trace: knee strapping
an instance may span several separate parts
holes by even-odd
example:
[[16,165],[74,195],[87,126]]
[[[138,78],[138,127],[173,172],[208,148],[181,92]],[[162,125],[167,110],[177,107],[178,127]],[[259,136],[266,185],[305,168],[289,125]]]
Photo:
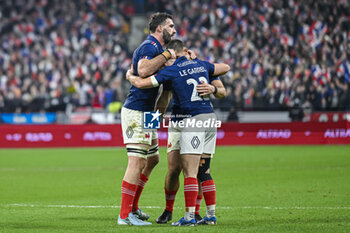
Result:
[[148,149],[140,146],[132,145],[127,145],[126,147],[128,156],[133,156],[145,158],[147,157]]
[[[203,182],[208,180],[212,180],[212,178],[210,174],[210,164],[211,158],[205,158],[201,160],[201,163],[198,170],[197,178],[198,178],[200,182]],[[202,163],[202,162],[204,159],[204,163]]]
[[157,143],[156,145],[152,146],[149,148],[147,156],[149,157],[153,156],[158,155],[158,151],[159,147]]

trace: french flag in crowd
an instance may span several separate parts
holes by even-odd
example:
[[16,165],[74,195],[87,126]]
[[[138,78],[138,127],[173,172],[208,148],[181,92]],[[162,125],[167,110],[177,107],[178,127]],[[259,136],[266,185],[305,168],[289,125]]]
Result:
[[321,75],[319,79],[316,81],[321,85],[325,85],[327,82],[327,80],[325,76],[323,75]]
[[238,25],[239,25],[242,32],[247,32],[248,28],[248,21],[244,19],[238,21]]
[[243,57],[242,61],[241,66],[243,69],[247,69],[249,64],[249,60],[247,56],[246,56],[244,57]]
[[307,25],[303,25],[302,27],[301,25],[300,32],[302,35],[306,35],[309,34],[310,30],[310,27]]
[[311,68],[312,79],[318,83],[319,84],[324,85],[331,81],[331,76],[330,69],[328,68],[325,70],[321,70],[320,66],[317,63],[315,66],[314,64]]
[[94,16],[92,12],[88,12],[90,13],[86,13],[83,17],[83,20],[89,22],[91,22],[94,18]]
[[109,22],[109,26],[113,28],[117,27],[119,24],[120,24],[117,16],[114,16],[110,18]]
[[322,36],[328,31],[328,29],[327,25],[319,21],[315,21],[315,23],[314,21],[311,27],[312,29],[317,35]]
[[242,6],[244,7],[239,8],[235,6],[234,8],[233,6],[233,12],[232,12],[235,17],[239,19],[240,18],[241,18],[247,14],[249,10],[250,9],[246,6]]
[[295,39],[291,36],[286,33],[282,35],[281,38],[281,43],[283,43],[285,45],[291,46],[295,45]]
[[251,74],[256,75],[262,75],[263,73],[263,69],[259,63],[254,63],[252,66],[251,70]]
[[322,73],[322,72],[319,65],[317,63],[316,65],[312,65],[311,70],[312,78],[313,80],[317,80],[321,77]]
[[321,74],[317,80],[318,83],[322,85],[324,85],[328,83],[329,81],[330,83],[330,73],[328,69],[323,73]]
[[315,21],[310,25],[312,26],[306,25],[301,26],[300,30],[301,36],[302,39],[307,41],[310,47],[315,48],[320,45],[321,42],[324,36],[328,31],[328,26],[325,24],[319,21]]
[[278,25],[274,25],[272,29],[272,31],[278,35],[281,33],[281,27]]
[[224,23],[230,25],[232,24],[232,18],[228,15],[227,14],[224,20]]
[[222,8],[218,8],[216,11],[216,16],[221,19],[223,19],[226,15],[226,11]]
[[331,76],[330,70],[331,69],[327,68],[324,73],[325,74],[323,74],[327,81],[328,82],[330,82],[332,77]]
[[317,37],[315,35],[311,35],[308,40],[308,43],[310,47],[314,48],[318,47],[321,43],[321,40]]
[[210,32],[206,27],[202,26],[200,27],[200,31],[204,34],[209,37],[210,36]]
[[337,69],[337,73],[338,77],[344,76],[344,81],[348,83],[350,79],[350,65],[348,61],[343,61],[339,66]]
[[269,28],[269,24],[268,24],[264,15],[260,15],[259,18],[259,19],[263,26],[264,31],[268,30]]

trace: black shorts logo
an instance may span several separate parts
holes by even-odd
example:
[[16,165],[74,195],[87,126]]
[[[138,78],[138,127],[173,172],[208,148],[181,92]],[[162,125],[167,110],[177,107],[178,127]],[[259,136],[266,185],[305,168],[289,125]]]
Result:
[[200,144],[200,140],[199,140],[198,136],[194,136],[191,141],[191,144],[194,149],[197,149],[198,148]]

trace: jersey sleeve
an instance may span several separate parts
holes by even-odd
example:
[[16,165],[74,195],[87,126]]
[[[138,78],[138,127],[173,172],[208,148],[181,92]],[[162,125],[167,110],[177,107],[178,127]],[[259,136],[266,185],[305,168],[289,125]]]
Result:
[[217,76],[209,75],[209,81],[210,83],[215,80],[220,80],[219,76]]
[[164,85],[168,87],[166,88],[169,88],[169,85],[171,90],[171,85],[170,85],[172,77],[171,72],[166,68],[165,68],[161,70],[155,75],[154,76],[156,81],[160,84],[166,84]]
[[158,51],[156,47],[155,48],[152,44],[146,43],[148,44],[145,44],[140,48],[139,53],[138,61],[142,60],[143,59],[151,59],[157,56],[158,55]]
[[206,61],[202,61],[203,64],[206,68],[208,70],[209,76],[212,76],[214,74],[215,68],[214,64],[210,63]]
[[202,63],[208,71],[209,75],[209,83],[210,83],[215,80],[220,80],[219,77],[215,76],[214,75],[215,68],[214,64],[210,63],[206,61],[201,61]]

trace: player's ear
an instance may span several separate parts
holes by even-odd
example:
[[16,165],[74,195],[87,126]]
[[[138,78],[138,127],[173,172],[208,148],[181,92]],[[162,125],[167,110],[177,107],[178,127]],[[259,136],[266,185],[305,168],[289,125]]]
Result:
[[163,27],[160,23],[160,25],[158,25],[156,30],[161,33],[163,29]]

